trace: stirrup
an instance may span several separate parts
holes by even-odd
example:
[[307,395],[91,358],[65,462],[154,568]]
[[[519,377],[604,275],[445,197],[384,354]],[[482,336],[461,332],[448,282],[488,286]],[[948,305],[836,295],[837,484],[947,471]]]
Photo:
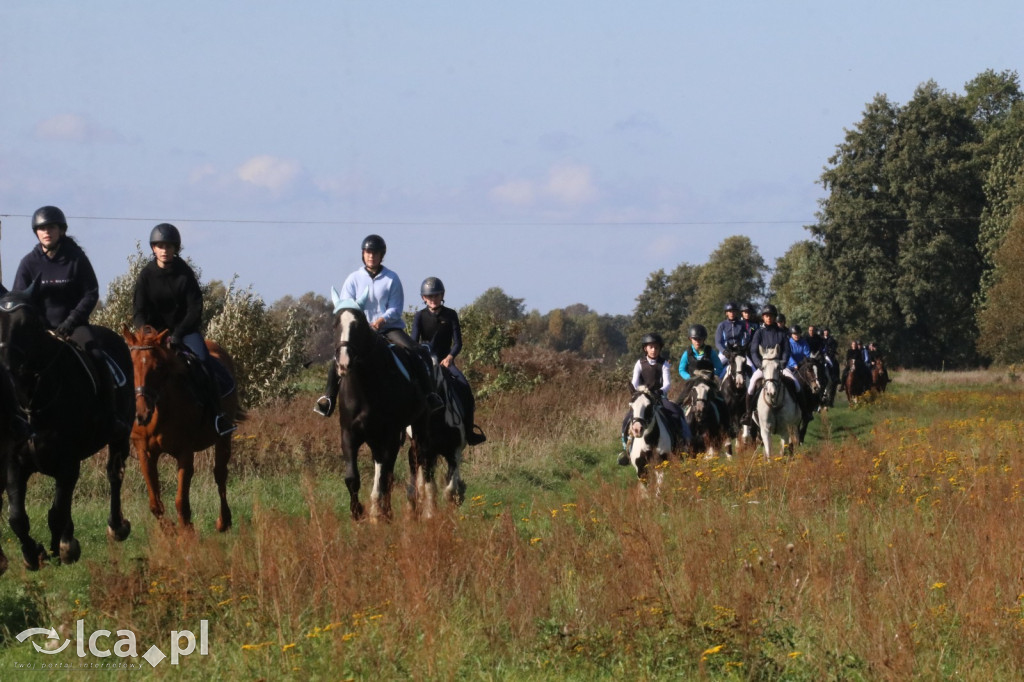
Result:
[[318,398],[312,412],[324,417],[329,417],[333,413],[334,405],[332,399],[325,395]]
[[[234,432],[238,428],[237,424],[231,423],[225,415],[220,414],[215,417],[214,426],[218,436],[224,436]],[[223,426],[225,422],[227,422],[227,427]]]

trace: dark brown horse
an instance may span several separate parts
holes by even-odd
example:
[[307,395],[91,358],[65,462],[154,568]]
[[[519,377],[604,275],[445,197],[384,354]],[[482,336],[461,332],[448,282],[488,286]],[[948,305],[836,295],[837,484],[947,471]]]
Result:
[[[97,353],[85,352],[50,331],[41,312],[32,302],[36,282],[23,292],[10,292],[0,299],[0,440],[0,479],[8,496],[10,527],[18,537],[26,567],[36,571],[44,560],[55,554],[63,564],[78,561],[82,550],[74,534],[71,503],[83,460],[107,446],[109,451],[106,470],[110,491],[109,536],[121,542],[130,534],[130,523],[122,516],[121,497],[124,469],[130,450],[127,431],[118,433],[112,411],[127,424],[131,410],[130,359],[124,343],[116,333],[103,327],[82,327]],[[25,501],[28,478],[36,472],[55,478],[54,500],[47,516],[51,538],[49,552],[31,536]],[[8,563],[0,551],[0,573]],[[95,363],[94,356],[105,358]],[[121,381],[112,378],[115,371]]]
[[467,443],[467,434],[473,426],[465,422],[464,401],[471,399],[468,395],[468,386],[461,384],[445,369],[440,366],[436,357],[431,356],[433,377],[438,395],[442,397],[444,408],[430,415],[426,422],[426,432],[415,432],[410,428],[411,443],[409,451],[410,479],[408,487],[408,498],[415,512],[426,519],[434,516],[437,487],[435,480],[438,459],[444,458],[447,468],[445,479],[444,496],[451,505],[460,505],[464,500],[466,485],[461,476],[462,455]]
[[[232,518],[226,495],[226,486],[231,449],[231,435],[217,435],[211,409],[201,398],[204,394],[203,381],[207,381],[200,368],[191,366],[169,343],[168,330],[158,332],[149,326],[133,334],[126,326],[121,332],[129,346],[136,384],[135,423],[131,435],[148,489],[150,510],[158,519],[162,519],[165,511],[160,494],[158,459],[162,453],[170,454],[177,462],[178,487],[175,501],[179,522],[184,526],[191,526],[190,486],[194,471],[194,453],[214,445],[214,476],[220,500],[220,512],[216,524],[217,530],[223,532],[231,526]],[[236,422],[245,419],[239,406],[237,391],[222,398],[221,409],[228,418]],[[224,365],[233,377],[235,370],[231,356],[216,343],[208,340],[206,344],[211,356]]]
[[864,372],[862,368],[862,364],[852,357],[847,360],[847,365],[844,383],[844,387],[847,397],[849,406],[852,406],[862,394],[866,393],[871,387],[865,379]]
[[872,368],[871,372],[872,378],[872,382],[871,389],[879,392],[885,392],[890,379],[886,368],[884,359],[881,357],[876,357],[872,363]]

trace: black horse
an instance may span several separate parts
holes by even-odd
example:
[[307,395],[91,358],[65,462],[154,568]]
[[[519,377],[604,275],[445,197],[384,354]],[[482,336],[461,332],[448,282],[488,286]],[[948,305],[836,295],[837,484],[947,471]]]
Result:
[[694,379],[680,403],[692,436],[690,443],[690,451],[693,456],[703,451],[706,458],[713,458],[719,449],[724,449],[726,456],[731,458],[731,442],[729,438],[727,409],[724,401],[718,393],[716,381],[712,373]]
[[[738,438],[741,443],[753,442],[752,423],[748,419],[746,413],[746,398],[748,385],[753,372],[746,358],[746,348],[730,348],[725,351],[727,366],[721,381],[721,391],[728,415],[728,421],[729,439]],[[727,450],[732,445],[730,441]]]
[[391,517],[391,492],[394,480],[394,466],[405,435],[405,427],[412,425],[414,435],[426,433],[428,414],[426,394],[415,379],[416,373],[412,363],[423,361],[407,349],[393,345],[371,328],[357,301],[349,299],[342,300],[335,295],[335,336],[337,348],[334,360],[340,379],[338,406],[343,456],[345,460],[345,480],[350,496],[350,510],[354,519],[362,519],[365,510],[359,500],[360,479],[357,466],[359,448],[365,443],[369,446],[375,467],[369,514],[371,520]]
[[[435,477],[438,460],[443,457],[447,466],[444,494],[449,503],[457,505],[463,503],[466,485],[461,476],[462,454],[467,444],[467,436],[473,425],[466,423],[464,406],[471,398],[468,386],[456,380],[449,371],[437,362],[437,358],[430,355],[436,389],[444,404],[444,409],[433,412],[426,421],[426,432],[413,429],[409,453],[410,477],[408,488],[408,497],[414,509],[427,519],[433,515],[436,493]],[[429,355],[429,351],[424,347],[424,353]]]
[[130,534],[130,523],[122,517],[121,494],[125,463],[130,453],[128,429],[116,433],[111,411],[115,409],[123,424],[131,423],[133,407],[132,365],[129,350],[119,335],[103,327],[89,327],[93,341],[120,373],[121,385],[99,374],[105,371],[109,377],[114,368],[96,365],[91,356],[49,330],[41,312],[31,303],[35,283],[23,292],[10,292],[0,298],[0,372],[8,378],[0,395],[0,421],[5,429],[14,429],[15,437],[4,440],[0,473],[8,497],[10,526],[19,539],[26,567],[35,571],[50,554],[32,538],[25,503],[27,481],[35,471],[55,478],[54,500],[47,516],[51,535],[50,552],[66,564],[80,559],[81,549],[75,537],[70,505],[80,473],[80,462],[109,445],[107,476],[110,487],[110,511],[107,534],[120,542]]

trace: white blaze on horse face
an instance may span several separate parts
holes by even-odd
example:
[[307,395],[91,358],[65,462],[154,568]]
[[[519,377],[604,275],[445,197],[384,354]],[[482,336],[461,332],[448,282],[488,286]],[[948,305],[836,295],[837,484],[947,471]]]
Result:
[[339,347],[338,354],[336,359],[339,371],[343,371],[347,369],[350,363],[348,347],[356,325],[356,316],[351,312],[346,310],[341,312],[339,319]]
[[631,403],[632,417],[632,421],[630,427],[630,432],[634,438],[640,438],[645,427],[645,420],[644,416],[648,409],[652,404],[650,398],[645,394],[641,394]]

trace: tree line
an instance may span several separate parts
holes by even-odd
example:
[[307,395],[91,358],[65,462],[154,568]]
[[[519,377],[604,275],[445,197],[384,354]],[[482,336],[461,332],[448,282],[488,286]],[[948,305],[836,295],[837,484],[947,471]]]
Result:
[[[770,269],[747,236],[726,237],[704,264],[681,263],[669,272],[660,269],[650,273],[631,315],[601,315],[582,303],[546,312],[526,311],[524,300],[493,286],[460,311],[466,339],[465,363],[501,366],[501,350],[515,344],[527,344],[613,363],[636,353],[641,336],[653,330],[663,334],[670,354],[677,357],[686,345],[688,327],[696,322],[711,327],[723,318],[724,303],[776,304],[791,322],[829,327],[842,336],[878,342],[894,366],[955,369],[993,361],[1024,362],[1024,204],[1024,97],[1017,72],[986,70],[964,85],[964,93],[950,93],[930,80],[918,86],[907,104],[898,104],[882,93],[875,96],[829,158],[819,181],[826,190],[806,240],[797,241]],[[269,306],[251,290],[216,281],[204,284],[207,334],[225,345],[245,371],[240,381],[250,406],[294,392],[294,378],[304,366],[326,360],[331,354],[331,306],[325,297],[309,292],[297,299],[288,296]],[[127,273],[116,279],[94,321],[116,329],[130,319],[131,293],[136,276],[148,257],[138,246]]]

